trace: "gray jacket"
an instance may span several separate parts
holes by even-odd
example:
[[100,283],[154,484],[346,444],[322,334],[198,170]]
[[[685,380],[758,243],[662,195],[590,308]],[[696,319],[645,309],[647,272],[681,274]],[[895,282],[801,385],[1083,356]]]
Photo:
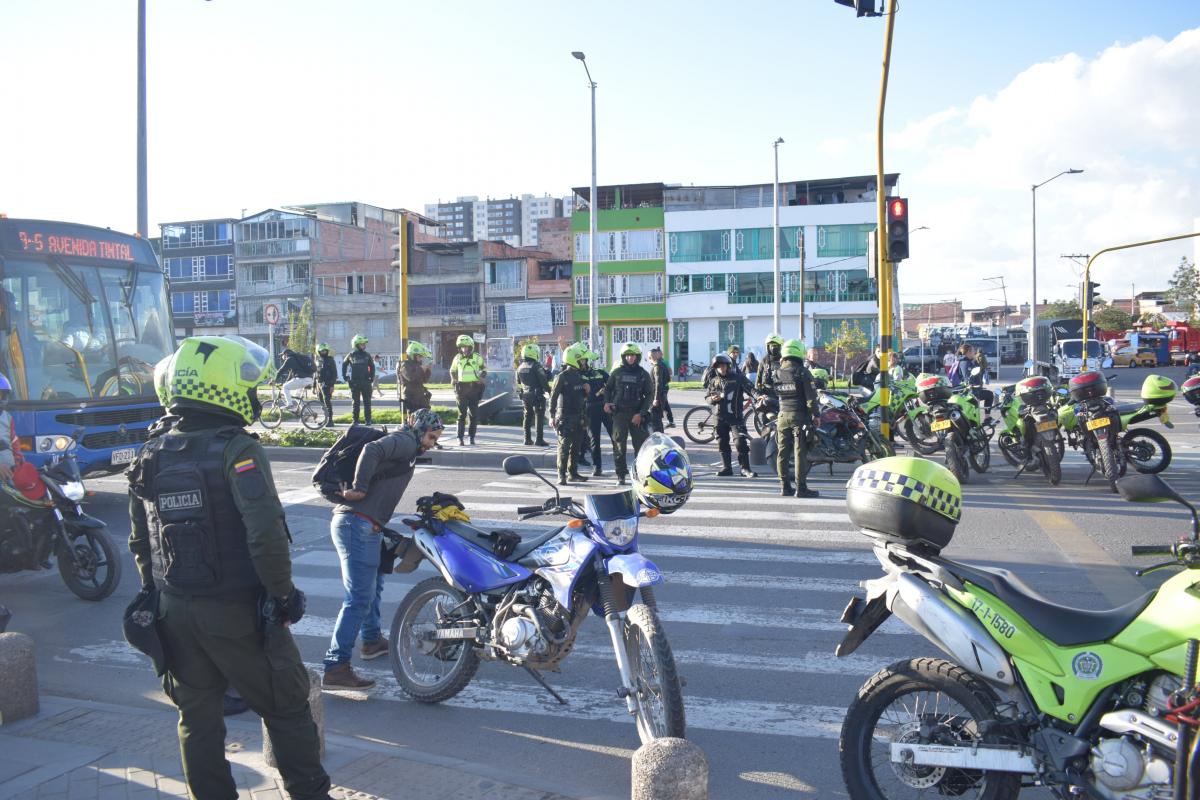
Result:
[[[352,489],[368,493],[360,501],[345,501],[335,507],[334,514],[355,512],[368,517],[381,526],[386,526],[393,515],[413,474],[412,468],[420,452],[420,446],[415,436],[408,430],[401,429],[364,445],[357,463]],[[401,474],[372,481],[372,477],[376,471],[404,465],[408,466]]]

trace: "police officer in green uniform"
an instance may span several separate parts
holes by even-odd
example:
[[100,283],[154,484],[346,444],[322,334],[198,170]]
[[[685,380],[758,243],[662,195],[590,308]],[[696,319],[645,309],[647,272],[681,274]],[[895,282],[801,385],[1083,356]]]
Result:
[[302,618],[306,599],[292,581],[288,531],[264,451],[255,438],[244,430],[258,415],[257,385],[266,377],[270,358],[264,349],[238,336],[185,338],[165,369],[170,414],[158,422],[128,473],[132,530],[129,541],[145,593],[158,592],[157,633],[165,653],[163,689],[180,710],[178,731],[185,778],[193,798],[237,798],[238,791],[225,755],[222,697],[231,684],[265,722],[287,791],[299,800],[329,797],[330,779],[320,763],[318,734],[308,702],[309,678],[287,626]]
[[550,411],[558,437],[557,464],[560,485],[568,485],[568,472],[571,479],[582,482],[587,479],[578,473],[578,449],[583,431],[583,417],[588,389],[582,371],[586,349],[582,344],[576,343],[568,347],[563,354],[564,367],[555,380],[550,399]]
[[585,422],[585,435],[581,437],[584,450],[590,444],[593,467],[592,476],[602,476],[602,444],[600,436],[602,428],[607,431],[611,442],[613,429],[612,415],[605,410],[605,390],[609,375],[599,364],[599,354],[589,349],[584,355],[583,377],[589,388],[587,399]]
[[648,415],[653,397],[652,382],[649,373],[641,367],[641,349],[635,342],[626,342],[620,350],[621,363],[611,374],[605,390],[607,399],[604,409],[613,415],[613,440],[615,469],[619,485],[626,484],[628,474],[626,454],[627,435],[632,438],[635,455],[648,436],[647,427]]
[[474,341],[472,337],[464,334],[457,337],[456,342],[459,352],[454,358],[450,367],[451,379],[456,395],[459,414],[457,426],[457,432],[460,445],[464,445],[464,431],[469,415],[469,435],[472,446],[476,443],[478,405],[483,395],[487,371],[482,357],[474,351]]
[[522,353],[522,360],[516,371],[516,381],[524,409],[523,420],[524,445],[535,445],[532,435],[535,419],[537,431],[536,446],[545,446],[544,433],[546,410],[546,395],[550,390],[549,380],[544,368],[540,362],[540,348],[532,343],[524,346]]
[[[818,492],[807,487],[806,478],[808,471],[807,452],[807,437],[819,410],[813,377],[804,362],[806,347],[801,340],[793,339],[783,343],[781,363],[775,371],[774,384],[780,403],[780,409],[777,421],[777,473],[781,480],[781,495],[814,498],[819,496]],[[794,484],[789,470],[795,449]]]

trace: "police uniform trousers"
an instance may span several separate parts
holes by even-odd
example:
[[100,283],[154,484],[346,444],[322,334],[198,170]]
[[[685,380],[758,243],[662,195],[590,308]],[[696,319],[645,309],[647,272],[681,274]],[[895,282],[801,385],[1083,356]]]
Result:
[[727,468],[731,467],[732,452],[730,438],[735,435],[737,439],[736,447],[740,466],[746,469],[750,469],[748,435],[745,418],[741,417],[731,421],[719,415],[715,430],[718,441],[718,450],[722,457],[723,465]]
[[581,437],[581,445],[580,452],[585,453],[590,451],[594,468],[601,468],[602,462],[601,454],[602,450],[601,429],[606,430],[611,443],[613,436],[613,420],[612,415],[605,412],[603,408],[603,403],[589,403],[587,407],[585,424],[586,428]]
[[373,391],[373,384],[369,381],[350,382],[349,387],[353,403],[353,420],[356,425],[360,420],[360,405],[367,425],[371,424],[371,406]]
[[556,465],[560,478],[578,472],[578,464],[577,455],[580,440],[583,434],[583,419],[581,413],[562,414],[555,426],[558,435],[557,458]]
[[460,440],[464,435],[464,428],[468,425],[467,418],[469,416],[469,424],[468,433],[471,438],[476,437],[478,408],[483,392],[483,384],[481,380],[472,382],[458,382],[456,396],[459,415],[457,425],[457,435]]
[[325,412],[327,422],[332,420],[333,414],[332,402],[334,389],[334,383],[318,382],[318,390],[320,399]]
[[289,630],[274,626],[267,640],[259,629],[257,607],[253,591],[238,598],[218,597],[188,598],[162,592],[158,627],[166,655],[167,671],[163,678],[164,690],[179,709],[178,733],[185,777],[192,795],[200,800],[236,800],[239,794],[224,752],[226,731],[223,713],[223,695],[230,684],[264,720],[287,792],[296,800],[327,799],[331,783],[320,762],[318,733],[308,703],[309,677]]
[[[807,439],[808,429],[811,425],[811,418],[804,415],[803,412],[781,411],[778,415],[776,423],[777,463],[777,474],[785,487],[794,479],[797,487],[806,488],[806,479],[809,468],[807,457]],[[793,452],[795,456],[794,475],[791,473]]]
[[627,435],[632,439],[635,460],[638,451],[648,437],[646,421],[644,417],[641,425],[633,425],[632,418],[636,412],[628,410],[624,411],[619,409],[613,415],[612,439],[613,443],[615,471],[619,477],[628,475],[627,459],[626,455]]
[[546,398],[544,393],[527,391],[522,398],[524,409],[522,423],[525,441],[531,439],[534,425],[536,420],[537,441],[543,441],[546,409]]

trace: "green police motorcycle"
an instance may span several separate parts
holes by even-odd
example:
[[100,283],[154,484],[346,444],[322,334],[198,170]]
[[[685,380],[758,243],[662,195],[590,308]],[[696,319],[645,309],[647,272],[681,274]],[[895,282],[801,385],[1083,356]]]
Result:
[[835,653],[849,656],[892,615],[927,639],[947,656],[896,661],[868,679],[849,706],[840,734],[840,765],[850,800],[893,800],[923,797],[1015,798],[1024,786],[1048,788],[1054,797],[1105,800],[1163,800],[1188,796],[1187,775],[1196,772],[1194,695],[1197,643],[1200,633],[1200,523],[1193,508],[1156,475],[1133,475],[1118,483],[1126,499],[1139,502],[1176,501],[1188,506],[1192,514],[1192,535],[1174,544],[1134,546],[1134,556],[1163,554],[1170,560],[1139,572],[1184,568],[1156,589],[1116,609],[1070,608],[1040,596],[1008,571],[955,562],[943,556],[961,514],[960,486],[941,465],[917,459],[893,458],[860,466],[847,486],[849,516],[871,540],[884,575],[864,583],[865,597],[853,596],[841,619],[850,628]]
[[1018,469],[1017,476],[1030,469],[1041,471],[1052,487],[1061,482],[1061,461],[1064,449],[1056,408],[1051,405],[1053,390],[1051,382],[1043,376],[1032,376],[1012,385],[1001,387],[1000,411],[1001,417],[997,442],[1002,455],[1009,464]]
[[1172,461],[1172,449],[1166,438],[1156,430],[1144,427],[1132,428],[1135,424],[1157,419],[1168,429],[1175,427],[1169,416],[1168,405],[1178,392],[1174,381],[1164,376],[1151,373],[1143,382],[1140,392],[1141,403],[1136,402],[1115,404],[1121,419],[1121,448],[1128,464],[1138,472],[1156,474],[1166,469]]
[[930,375],[917,381],[918,397],[926,409],[923,413],[928,417],[930,430],[938,438],[945,455],[946,464],[957,480],[963,483],[969,482],[971,468],[980,473],[986,472],[990,465],[990,440],[995,427],[984,424],[982,411],[979,401],[967,385],[953,391],[945,376]]

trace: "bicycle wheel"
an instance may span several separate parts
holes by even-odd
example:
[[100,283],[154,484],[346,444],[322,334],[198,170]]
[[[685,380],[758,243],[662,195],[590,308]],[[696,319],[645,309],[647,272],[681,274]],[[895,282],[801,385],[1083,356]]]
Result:
[[311,401],[306,401],[302,403],[299,414],[302,425],[309,430],[318,430],[325,427],[326,422],[323,408]]
[[686,436],[697,444],[706,444],[712,442],[715,437],[715,422],[711,408],[704,406],[699,406],[690,410],[684,417],[684,431]]
[[259,420],[264,427],[268,429],[273,429],[277,427],[282,423],[285,407],[281,402],[274,400],[264,406],[260,414]]

